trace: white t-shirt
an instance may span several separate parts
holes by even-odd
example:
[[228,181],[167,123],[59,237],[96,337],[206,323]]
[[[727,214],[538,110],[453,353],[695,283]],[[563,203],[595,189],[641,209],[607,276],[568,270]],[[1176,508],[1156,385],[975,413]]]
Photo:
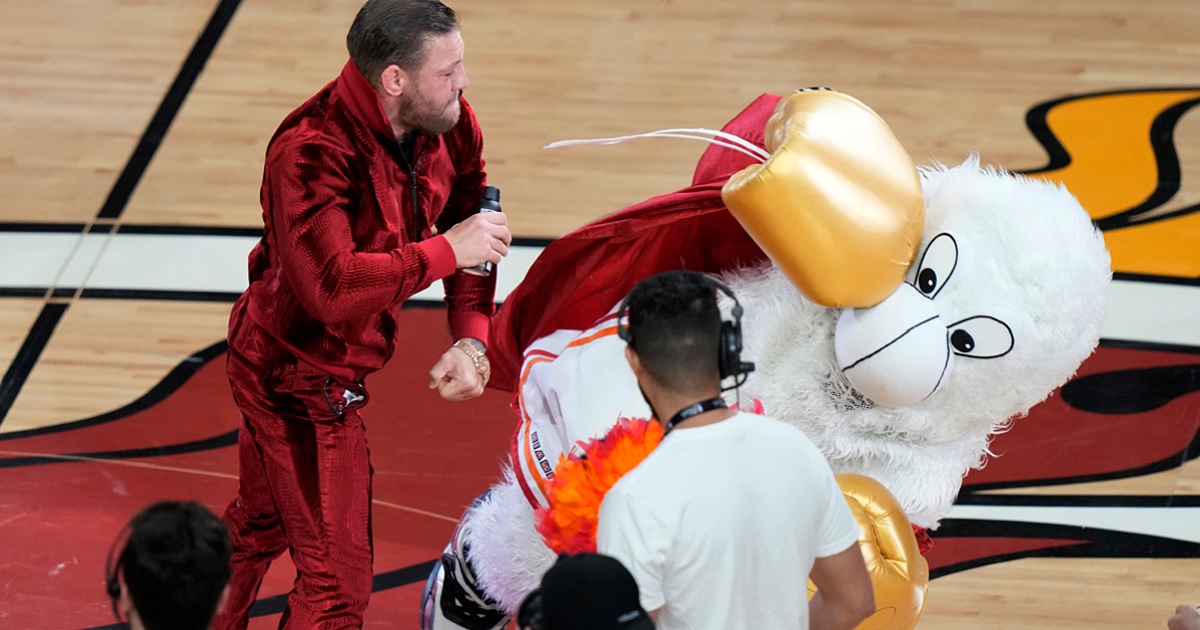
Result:
[[855,544],[861,533],[823,455],[800,430],[771,418],[742,413],[721,422],[692,428],[676,427],[644,461],[618,481],[602,501],[598,526],[598,552],[618,558],[630,569],[638,584],[644,609],[659,609],[658,630],[741,630],[806,629],[808,625],[806,582],[815,558],[835,555]]

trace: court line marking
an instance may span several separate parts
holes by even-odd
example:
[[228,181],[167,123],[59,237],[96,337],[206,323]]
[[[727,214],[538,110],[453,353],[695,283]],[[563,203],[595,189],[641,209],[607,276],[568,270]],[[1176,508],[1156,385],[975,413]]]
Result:
[[[75,455],[36,453],[9,451],[0,450],[0,455],[24,457],[41,457],[52,459],[89,463],[98,463],[179,473],[213,477],[235,481],[239,479],[238,475],[213,471],[208,471],[125,460],[104,459]],[[373,498],[372,504],[390,508],[457,524],[459,519],[409,506]]]

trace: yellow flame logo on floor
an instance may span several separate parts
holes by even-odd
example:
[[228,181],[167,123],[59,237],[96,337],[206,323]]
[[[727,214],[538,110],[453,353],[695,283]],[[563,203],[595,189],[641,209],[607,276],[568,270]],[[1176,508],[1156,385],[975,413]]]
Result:
[[1025,173],[1030,176],[1061,182],[1075,195],[1103,231],[1113,258],[1114,272],[1200,279],[1200,203],[1172,209],[1164,207],[1180,192],[1183,177],[1174,137],[1178,121],[1200,102],[1200,87],[1133,90],[1076,96],[1045,103],[1030,110],[1027,119],[1031,130],[1048,152],[1051,160],[1045,168]]

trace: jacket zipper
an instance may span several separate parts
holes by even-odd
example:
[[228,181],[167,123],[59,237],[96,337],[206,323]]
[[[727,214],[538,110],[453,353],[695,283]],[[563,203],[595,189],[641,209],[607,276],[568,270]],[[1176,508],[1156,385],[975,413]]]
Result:
[[[419,241],[423,240],[422,227],[424,222],[420,220],[418,197],[418,185],[415,167],[424,148],[427,142],[422,142],[419,147],[416,147],[411,161],[405,155],[405,161],[408,168],[412,207],[412,221],[416,232],[414,241]],[[414,146],[417,141],[414,138]],[[403,156],[403,149],[400,154]]]

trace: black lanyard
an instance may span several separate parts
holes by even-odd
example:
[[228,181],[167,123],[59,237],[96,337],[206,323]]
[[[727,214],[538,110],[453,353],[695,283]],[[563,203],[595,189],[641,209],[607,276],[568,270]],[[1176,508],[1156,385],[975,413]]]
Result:
[[670,419],[665,426],[664,434],[669,432],[679,423],[703,413],[713,410],[727,408],[727,405],[723,398],[719,397],[697,402],[690,405],[681,410]]

